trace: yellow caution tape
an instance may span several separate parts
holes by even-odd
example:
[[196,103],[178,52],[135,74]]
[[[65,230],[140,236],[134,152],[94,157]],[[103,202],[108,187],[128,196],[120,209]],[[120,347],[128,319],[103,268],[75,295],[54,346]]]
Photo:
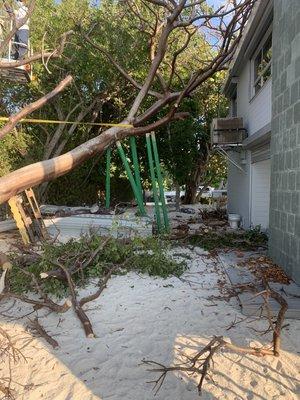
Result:
[[[130,124],[114,123],[104,123],[88,122],[68,121],[53,120],[37,119],[24,118],[19,121],[21,123],[26,123],[47,124],[68,124],[95,126],[103,126],[112,127],[114,126],[127,128],[131,128],[134,126]],[[7,122],[9,121],[9,117],[0,117],[0,121]]]

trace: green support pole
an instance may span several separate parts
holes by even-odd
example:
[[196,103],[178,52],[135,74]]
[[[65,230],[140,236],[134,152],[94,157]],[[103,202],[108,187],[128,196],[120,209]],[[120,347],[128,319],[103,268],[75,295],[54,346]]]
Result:
[[160,199],[161,202],[164,221],[165,228],[168,233],[170,229],[169,221],[165,199],[162,176],[161,171],[159,158],[155,134],[154,132],[151,132],[151,137],[153,149],[155,164],[158,182],[159,187]]
[[157,191],[155,175],[152,153],[152,148],[149,133],[147,133],[146,136],[146,141],[148,157],[151,178],[152,184],[152,188],[155,205],[156,220],[157,222],[158,231],[160,234],[162,229],[161,222],[160,212],[159,205],[159,201]]
[[110,207],[110,174],[111,156],[111,148],[108,148],[106,152],[106,179],[105,184],[106,188],[105,199],[105,206],[108,210]]
[[141,198],[140,193],[135,181],[128,162],[123,148],[119,140],[116,144],[122,161],[124,165],[127,175],[128,178],[132,187],[133,191],[137,201],[140,212],[142,215],[146,215],[146,212],[144,206],[142,196]]
[[134,136],[131,136],[130,139],[130,145],[131,149],[132,157],[133,162],[134,170],[135,181],[137,186],[140,193],[141,198],[143,199],[143,191],[141,183],[140,171],[139,166],[137,153],[136,140]]

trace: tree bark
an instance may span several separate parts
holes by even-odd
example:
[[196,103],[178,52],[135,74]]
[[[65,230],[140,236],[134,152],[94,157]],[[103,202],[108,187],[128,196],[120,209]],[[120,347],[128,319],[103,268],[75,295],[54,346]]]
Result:
[[184,204],[194,204],[196,203],[197,191],[197,187],[198,187],[195,182],[191,181],[190,181],[186,183],[186,188],[184,200]]
[[176,193],[175,194],[175,207],[176,211],[179,211],[180,209],[180,187],[178,183],[176,183],[175,186]]
[[194,171],[192,171],[189,178],[186,183],[186,188],[185,193],[184,204],[195,204],[197,201],[197,194],[198,188],[200,184],[200,180],[202,176],[203,167],[203,163],[199,162],[196,167]]
[[9,121],[4,127],[0,129],[0,140],[7,134],[12,131],[15,126],[25,117],[38,109],[42,107],[54,97],[66,88],[73,80],[72,76],[69,75],[61,81],[53,90],[42,97],[36,101],[24,107],[21,111],[16,114],[12,115],[9,119]]
[[206,171],[210,153],[209,147],[207,143],[206,145],[206,153],[201,155],[198,160],[197,164],[195,168],[191,173],[186,183],[186,189],[184,203],[187,204],[194,204],[199,201],[202,193],[205,190],[204,186],[198,194],[198,189],[201,182],[204,177]]
[[2,178],[0,178],[0,204],[27,188],[36,186],[43,182],[51,180],[67,173],[87,159],[95,155],[103,152],[113,141],[114,137],[122,128],[114,128],[109,129],[103,134],[86,142],[70,151],[62,155],[49,160],[39,162],[26,166],[8,174]]

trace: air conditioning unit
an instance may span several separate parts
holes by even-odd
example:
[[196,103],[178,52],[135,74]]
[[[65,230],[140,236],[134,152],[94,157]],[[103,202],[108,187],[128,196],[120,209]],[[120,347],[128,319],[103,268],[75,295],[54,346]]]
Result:
[[247,132],[243,125],[243,119],[235,117],[230,117],[228,118],[217,118],[213,119],[211,126],[211,141],[212,145],[224,145],[222,146],[229,145],[234,145],[241,144],[245,140],[247,136]]

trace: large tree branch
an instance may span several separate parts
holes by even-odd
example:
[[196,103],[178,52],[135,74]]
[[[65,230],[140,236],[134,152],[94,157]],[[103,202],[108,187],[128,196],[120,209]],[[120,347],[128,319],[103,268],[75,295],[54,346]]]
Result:
[[134,118],[137,113],[139,109],[141,104],[147,95],[149,91],[157,72],[160,65],[165,55],[167,48],[167,44],[168,38],[172,30],[172,19],[167,21],[165,26],[162,31],[157,48],[157,52],[153,60],[151,65],[145,82],[140,91],[136,97],[128,115],[129,121]]
[[[189,113],[178,113],[171,117],[168,115],[151,124],[146,126],[126,129],[119,127],[113,127],[96,137],[84,143],[70,151],[62,155],[49,160],[39,162],[26,166],[8,174],[0,179],[0,204],[6,201],[13,196],[28,188],[56,178],[67,173],[88,159],[98,154],[102,154],[106,149],[117,141],[125,137],[130,136],[142,135],[155,129],[163,125],[172,120],[178,120],[186,117]],[[128,120],[124,120],[121,124],[127,124]]]
[[197,29],[187,30],[189,29],[185,28],[186,34],[187,32],[187,37],[185,42],[180,49],[179,49],[174,53],[171,65],[171,72],[169,78],[168,84],[168,88],[170,88],[172,83],[173,77],[176,73],[176,63],[179,56],[181,54],[185,51],[189,44],[192,37],[197,31]]
[[152,123],[145,126],[136,127],[132,128],[127,131],[121,131],[118,135],[118,139],[120,139],[124,138],[128,136],[139,136],[144,135],[147,133],[155,130],[171,121],[182,120],[189,116],[191,114],[188,112],[179,112],[172,115],[168,114],[156,121]]
[[[44,156],[43,155],[43,160],[49,159],[51,156],[55,147],[56,147],[63,133],[64,129],[66,126],[65,122],[61,124],[60,123],[54,134],[49,141],[45,147]],[[57,111],[57,115],[59,120],[63,121],[69,121],[69,120],[71,116],[78,108],[82,106],[82,102],[78,102],[69,112],[66,117],[64,115],[57,101],[55,104],[54,102],[54,107]]]
[[[97,154],[101,154],[114,140],[116,134],[122,130],[118,127],[114,127],[109,129],[101,135],[88,141],[68,152],[58,157],[29,165],[0,178],[0,203],[3,203],[13,196],[27,188],[31,187],[56,178],[67,173],[87,159],[92,157]],[[128,123],[127,121],[123,121],[124,123]]]
[[9,119],[9,121],[4,127],[0,129],[0,140],[7,134],[12,131],[17,124],[19,122],[25,117],[38,109],[42,107],[50,100],[62,91],[72,82],[73,78],[69,75],[58,84],[55,89],[45,95],[38,100],[24,107],[21,111],[16,114],[12,115]]

